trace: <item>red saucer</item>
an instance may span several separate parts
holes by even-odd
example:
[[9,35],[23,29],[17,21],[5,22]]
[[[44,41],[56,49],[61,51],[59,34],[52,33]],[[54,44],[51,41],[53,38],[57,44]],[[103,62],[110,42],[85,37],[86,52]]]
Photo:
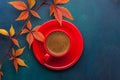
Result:
[[63,20],[62,25],[61,27],[58,22],[55,20],[51,20],[47,22],[42,25],[41,26],[39,29],[40,33],[41,31],[46,38],[47,33],[51,31],[51,30],[58,29],[66,31],[71,37],[71,42],[72,42],[71,44],[72,46],[70,51],[69,54],[66,55],[62,57],[58,58],[53,58],[55,57],[50,58],[47,62],[44,60],[44,56],[46,52],[46,50],[44,48],[44,44],[41,42],[39,42],[36,40],[35,39],[32,46],[34,54],[37,60],[44,66],[50,69],[55,70],[63,70],[68,68],[74,65],[79,59],[82,53],[83,49],[83,40],[82,36],[80,32],[76,27],[76,26],[71,23],[67,21]]

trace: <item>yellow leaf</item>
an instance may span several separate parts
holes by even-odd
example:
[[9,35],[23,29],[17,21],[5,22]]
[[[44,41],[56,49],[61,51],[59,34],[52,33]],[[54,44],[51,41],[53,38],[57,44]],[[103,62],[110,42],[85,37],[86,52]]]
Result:
[[27,6],[24,2],[20,1],[12,1],[14,2],[9,2],[9,4],[10,4],[15,8],[19,10],[26,10],[27,8]]
[[44,42],[45,37],[44,36],[41,32],[33,32],[33,35],[35,39],[39,41]]
[[37,12],[33,10],[30,10],[31,13],[34,17],[41,18]]
[[0,29],[0,34],[7,36],[9,36],[8,32],[4,29]]
[[24,11],[22,12],[21,12],[19,16],[16,20],[18,21],[19,20],[26,20],[28,18],[29,14],[29,12],[28,11]]
[[29,45],[29,49],[30,48],[32,43],[33,43],[34,38],[32,34],[33,33],[29,33],[26,37],[26,39]]
[[36,1],[34,0],[28,0],[29,7],[30,9],[35,5]]
[[30,31],[32,29],[32,25],[29,19],[27,23],[27,27]]
[[23,60],[19,58],[16,58],[17,63],[18,65],[23,67],[27,67],[27,66]]
[[20,47],[18,40],[14,38],[11,39],[14,44],[18,47]]
[[18,71],[18,64],[16,58],[13,63],[14,63],[14,66],[17,73]]
[[15,31],[12,25],[11,24],[10,32],[10,36],[13,36],[15,33]]
[[54,3],[57,4],[65,4],[69,2],[69,0],[54,0]]
[[23,48],[21,48],[17,50],[16,51],[15,57],[16,56],[17,57],[21,55],[22,55],[23,52],[25,48],[24,46]]

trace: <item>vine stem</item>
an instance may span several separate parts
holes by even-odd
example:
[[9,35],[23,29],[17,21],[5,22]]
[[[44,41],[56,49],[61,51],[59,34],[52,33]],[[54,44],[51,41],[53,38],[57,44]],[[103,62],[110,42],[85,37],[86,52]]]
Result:
[[[0,64],[2,64],[2,63],[7,57],[11,51],[12,47],[13,47],[13,43],[11,42],[10,46],[6,52],[3,56],[0,61]],[[16,34],[15,38],[18,38],[21,32],[26,26],[26,23],[29,22],[27,21],[31,19],[32,15],[30,15],[24,24],[20,31]],[[46,0],[44,0],[41,2],[40,3],[35,9],[35,11],[38,11],[40,7],[46,3]]]

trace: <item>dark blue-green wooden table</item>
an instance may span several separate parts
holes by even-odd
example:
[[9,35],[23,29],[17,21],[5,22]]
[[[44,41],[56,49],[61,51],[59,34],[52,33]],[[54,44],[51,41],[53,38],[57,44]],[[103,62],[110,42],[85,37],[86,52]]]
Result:
[[[76,25],[81,32],[83,36],[84,40],[84,50],[82,55],[79,61],[72,67],[66,70],[62,71],[52,71],[47,69],[40,64],[39,63],[35,58],[33,54],[32,49],[28,49],[28,45],[26,41],[25,40],[25,36],[22,36],[18,38],[20,42],[21,46],[27,45],[23,55],[21,57],[27,64],[30,67],[26,68],[19,68],[19,72],[16,74],[14,67],[12,62],[7,59],[4,61],[2,70],[4,73],[3,80],[120,80],[120,3],[117,3],[112,0],[70,0],[70,2],[64,6],[70,10],[75,20],[70,22]],[[12,0],[1,0],[0,3],[0,28],[4,28],[8,30],[9,30],[11,23],[15,28],[16,32],[18,32],[21,28],[24,23],[23,21],[17,22],[15,20],[20,12],[18,11],[10,5],[7,3],[10,1],[14,1]],[[42,18],[43,19],[39,19],[33,18],[32,21],[33,25],[39,25],[51,19],[52,19],[49,15],[49,9],[47,5],[41,7],[38,11]],[[9,40],[5,37],[1,35],[0,36],[0,58],[6,51],[9,46]],[[38,2],[42,1],[43,0],[38,0]]]

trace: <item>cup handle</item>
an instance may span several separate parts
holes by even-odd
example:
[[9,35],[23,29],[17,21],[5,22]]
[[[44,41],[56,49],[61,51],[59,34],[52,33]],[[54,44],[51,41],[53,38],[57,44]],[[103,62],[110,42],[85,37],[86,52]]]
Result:
[[49,60],[50,56],[47,52],[44,56],[44,60],[47,62]]

